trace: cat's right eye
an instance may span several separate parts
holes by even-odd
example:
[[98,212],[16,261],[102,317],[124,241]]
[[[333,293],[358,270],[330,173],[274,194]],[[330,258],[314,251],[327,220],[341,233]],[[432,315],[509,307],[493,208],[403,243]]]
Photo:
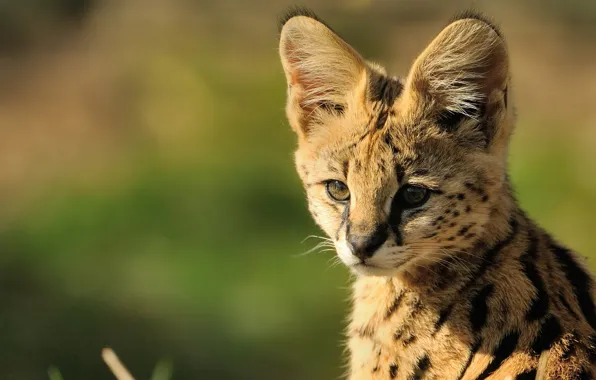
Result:
[[346,184],[340,181],[336,180],[331,180],[326,182],[326,191],[330,198],[336,201],[340,202],[344,202],[350,199],[350,192]]

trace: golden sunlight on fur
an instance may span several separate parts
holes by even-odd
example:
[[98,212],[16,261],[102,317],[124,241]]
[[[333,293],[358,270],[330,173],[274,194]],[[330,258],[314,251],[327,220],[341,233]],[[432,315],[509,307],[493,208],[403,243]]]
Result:
[[507,48],[501,32],[483,16],[466,12],[447,25],[415,60],[406,78],[388,76],[383,68],[367,61],[310,11],[295,10],[282,20],[279,51],[287,82],[287,117],[298,138],[295,166],[307,192],[309,208],[316,222],[333,241],[339,258],[355,275],[352,313],[347,331],[349,354],[349,379],[593,379],[596,374],[596,316],[593,280],[577,257],[534,223],[518,206],[507,175],[507,150],[514,123]]

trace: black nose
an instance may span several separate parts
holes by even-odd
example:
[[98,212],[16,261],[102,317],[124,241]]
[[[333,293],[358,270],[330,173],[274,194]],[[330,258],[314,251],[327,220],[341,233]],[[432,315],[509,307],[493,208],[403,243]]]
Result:
[[352,250],[353,254],[363,260],[372,257],[378,248],[387,240],[388,236],[387,228],[380,226],[375,229],[373,233],[364,235],[352,234],[349,235],[347,240]]

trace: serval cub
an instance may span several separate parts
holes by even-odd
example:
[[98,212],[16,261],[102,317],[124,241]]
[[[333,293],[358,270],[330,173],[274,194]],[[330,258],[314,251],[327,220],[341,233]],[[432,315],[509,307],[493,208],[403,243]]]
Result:
[[295,164],[308,194],[309,208],[315,220],[334,242],[339,258],[356,274],[353,293],[353,309],[348,330],[350,358],[349,379],[593,379],[596,374],[596,314],[594,300],[595,283],[575,254],[553,239],[518,207],[507,173],[506,157],[514,120],[510,86],[508,51],[501,31],[479,14],[465,13],[446,26],[416,59],[405,79],[388,76],[383,68],[366,61],[340,37],[308,11],[292,11],[282,22],[279,51],[288,86],[287,117],[298,138]]

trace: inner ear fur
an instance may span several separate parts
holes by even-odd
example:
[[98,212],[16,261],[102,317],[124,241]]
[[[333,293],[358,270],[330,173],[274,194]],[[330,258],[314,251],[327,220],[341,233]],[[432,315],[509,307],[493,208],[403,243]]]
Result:
[[364,59],[349,45],[328,27],[309,12],[294,15],[286,20],[282,27],[280,37],[279,52],[288,87],[288,96],[286,110],[292,128],[300,135],[306,135],[322,116],[330,114],[341,114],[347,105],[348,95],[357,87],[365,72],[366,66]]
[[486,121],[476,124],[484,135],[487,145],[497,133],[494,121],[505,107],[509,77],[509,62],[507,48],[502,36],[494,26],[482,18],[465,18],[456,20],[443,29],[414,62],[406,81],[406,103],[412,112],[422,117],[435,116],[438,124],[453,131],[467,118]]

